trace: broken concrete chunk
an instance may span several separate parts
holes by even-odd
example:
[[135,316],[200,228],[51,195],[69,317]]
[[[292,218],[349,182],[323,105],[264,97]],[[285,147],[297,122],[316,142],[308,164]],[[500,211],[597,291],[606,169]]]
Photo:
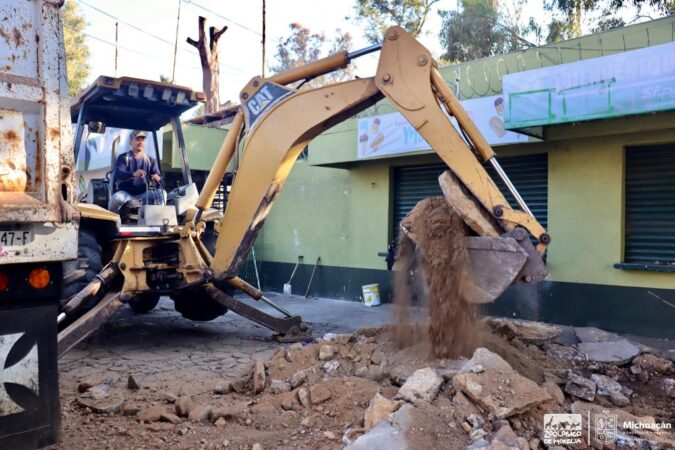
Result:
[[184,396],[178,398],[175,403],[175,410],[177,415],[184,417],[188,416],[189,412],[194,406],[194,402],[192,398],[188,396]]
[[188,419],[193,422],[198,422],[205,421],[209,418],[212,408],[213,407],[209,405],[199,404],[193,407],[190,411],[188,415]]
[[229,382],[220,382],[214,387],[213,391],[215,394],[222,395],[230,393],[232,390],[232,384]]
[[664,390],[666,394],[672,398],[675,398],[675,379],[665,379],[663,383]]
[[160,416],[160,420],[166,422],[173,423],[171,424],[176,424],[180,423],[181,419],[176,415],[171,413],[165,412]]
[[516,440],[517,436],[513,430],[509,425],[502,425],[494,434],[492,438],[492,443],[498,441],[503,443],[510,447],[518,447]]
[[278,394],[286,392],[289,392],[291,389],[291,384],[288,382],[284,380],[271,380],[270,387],[270,391],[274,394]]
[[623,394],[621,393],[612,393],[609,397],[610,401],[615,405],[621,407],[627,406],[631,403],[629,398]]
[[642,354],[638,356],[633,360],[633,364],[638,366],[642,369],[646,370],[650,370],[656,372],[665,374],[669,372],[673,366],[672,362],[666,359],[647,353],[648,354]]
[[[476,403],[493,414],[500,420],[523,412],[536,405],[551,400],[551,396],[532,381],[518,374],[503,359],[484,348],[478,348],[471,359],[453,380],[454,387],[465,394]],[[480,364],[486,369],[480,373],[471,373],[470,369]]]
[[460,370],[460,373],[472,372],[478,365],[484,369],[498,369],[502,371],[507,372],[512,370],[511,366],[503,359],[498,355],[485,348],[479,347],[474,352],[472,358],[463,365]]
[[412,425],[412,417],[411,412],[414,407],[408,404],[404,404],[394,413],[390,416],[390,420],[384,420],[350,444],[346,446],[344,450],[405,450],[417,448],[414,443],[409,444],[406,438],[407,432]]
[[355,368],[354,373],[354,375],[355,377],[364,378],[367,376],[368,372],[368,368],[364,366],[359,367]]
[[156,422],[160,420],[163,414],[167,413],[162,406],[154,406],[149,408],[141,410],[137,413],[136,418],[139,421],[148,423],[152,422]]
[[625,340],[606,342],[592,342],[579,344],[579,349],[587,356],[589,360],[616,364],[621,365],[629,363],[632,359],[640,353],[640,349],[629,341]]
[[212,408],[209,414],[209,420],[214,423],[220,419],[229,420],[240,418],[240,414],[239,410],[229,407],[220,407],[216,408]]
[[443,382],[442,377],[438,376],[433,369],[427,367],[425,368],[416,370],[406,381],[399,390],[395,398],[405,400],[412,403],[417,399],[422,399],[431,403],[436,396]]
[[467,416],[466,415],[466,420],[472,427],[473,428],[482,428],[485,424],[485,419],[479,414],[473,413]]
[[265,389],[266,377],[265,368],[263,362],[260,360],[256,360],[253,365],[252,370],[252,391],[253,395],[261,393]]
[[306,381],[307,377],[305,371],[301,370],[297,371],[291,376],[290,381],[291,388],[294,389],[301,385]]
[[324,402],[331,398],[331,392],[325,387],[320,385],[316,385],[311,388],[309,393],[311,402],[312,405],[316,405]]
[[575,327],[574,330],[578,338],[581,343],[590,343],[605,342],[618,341],[622,338],[616,334],[609,332],[593,327]]
[[97,376],[92,376],[85,379],[78,384],[78,392],[83,393],[92,387],[97,386],[103,384],[112,385],[113,381],[111,376],[107,375],[95,375]]
[[569,380],[565,386],[565,392],[576,397],[589,401],[594,401],[596,390],[596,385],[593,381],[574,374],[570,374]]
[[297,395],[299,402],[306,408],[310,408],[311,404],[309,393],[306,388],[301,388],[297,390]]
[[81,396],[84,398],[92,398],[95,400],[100,400],[106,398],[108,395],[111,385],[107,383],[103,383],[98,385],[91,387]]
[[553,399],[557,403],[560,405],[564,404],[565,399],[564,394],[559,386],[555,383],[550,381],[545,381],[541,386]]
[[330,360],[334,357],[335,353],[335,347],[331,345],[321,345],[319,349],[319,359],[323,361],[326,361]]
[[486,440],[485,439],[481,439],[466,447],[465,450],[484,450],[489,448],[490,447],[490,443]]
[[398,409],[401,403],[399,402],[389,400],[378,393],[376,393],[375,397],[370,401],[368,409],[366,411],[364,418],[364,427],[367,431],[371,429]]
[[326,373],[330,373],[334,372],[338,369],[340,365],[339,361],[335,360],[333,360],[325,363],[322,368]]
[[354,340],[354,336],[351,334],[336,334],[333,339],[333,341],[337,344],[344,345]]
[[587,360],[586,355],[582,352],[573,347],[569,346],[562,345],[554,343],[547,343],[543,346],[548,356],[555,358],[567,360],[576,360],[583,361]]
[[619,383],[612,379],[606,376],[599,374],[592,374],[591,379],[596,385],[596,394],[607,397],[611,396],[613,394],[622,394],[622,387]]
[[375,365],[380,365],[383,361],[385,357],[384,353],[383,352],[379,350],[375,350],[371,356],[371,363]]
[[[540,344],[554,339],[562,334],[562,328],[558,326],[538,322],[522,320],[515,320],[499,319],[499,323],[498,326],[508,322],[510,330],[514,332],[516,336],[526,343],[535,344]],[[509,330],[506,334],[510,334]]]

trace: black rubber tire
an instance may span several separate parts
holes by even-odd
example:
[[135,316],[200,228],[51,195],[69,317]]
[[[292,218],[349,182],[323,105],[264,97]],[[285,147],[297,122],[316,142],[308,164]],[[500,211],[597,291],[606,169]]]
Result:
[[137,295],[132,298],[128,302],[129,306],[135,313],[140,314],[144,314],[149,312],[153,310],[157,305],[160,299],[160,296],[155,294],[147,294],[143,295]]
[[[85,227],[81,227],[79,231],[78,240],[78,259],[63,262],[63,269],[64,281],[63,294],[61,301],[62,306],[89,283],[102,269],[102,250],[97,240],[94,231]],[[96,297],[85,302],[81,307],[85,310],[89,309],[95,305],[99,299],[97,295]]]
[[[198,289],[185,292],[186,293],[175,294],[170,297],[174,300],[175,308],[184,318],[195,321],[209,321],[227,313],[228,309],[212,299],[205,293],[203,289]],[[223,290],[230,295],[235,291],[228,286],[228,290]]]

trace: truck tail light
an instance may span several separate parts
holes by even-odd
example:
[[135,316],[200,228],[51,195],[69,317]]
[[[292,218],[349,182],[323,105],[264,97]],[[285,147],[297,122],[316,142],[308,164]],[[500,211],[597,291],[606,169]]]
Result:
[[29,283],[33,288],[38,289],[42,289],[48,286],[50,279],[50,275],[47,269],[41,268],[34,268],[30,273],[28,279]]
[[9,281],[8,278],[6,274],[2,272],[0,272],[0,292],[6,291],[9,285]]

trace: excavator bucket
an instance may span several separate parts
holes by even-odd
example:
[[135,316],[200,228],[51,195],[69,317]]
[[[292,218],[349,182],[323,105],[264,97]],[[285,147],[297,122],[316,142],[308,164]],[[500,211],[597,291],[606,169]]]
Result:
[[464,281],[462,288],[463,296],[469,303],[488,303],[492,302],[510,285],[515,281],[526,263],[528,256],[515,239],[508,237],[466,237],[465,239],[469,262],[468,275]]
[[[471,236],[475,227],[470,227],[467,222],[474,224],[477,219],[474,215],[472,221],[465,215],[450,207],[444,198],[436,197],[421,200],[401,222],[400,228],[404,235],[414,243],[417,251],[421,252],[425,266],[423,272],[441,271],[461,283],[459,291],[465,302],[469,303],[480,304],[493,302],[511,284],[518,281],[535,282],[540,281],[546,276],[546,268],[531,242],[528,233],[521,228],[496,236]],[[466,213],[471,208],[464,208],[462,212]],[[458,271],[463,276],[455,276]]]

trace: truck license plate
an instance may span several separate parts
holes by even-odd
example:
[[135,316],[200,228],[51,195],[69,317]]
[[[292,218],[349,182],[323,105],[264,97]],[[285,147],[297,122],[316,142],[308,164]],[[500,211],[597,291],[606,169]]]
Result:
[[29,244],[33,239],[32,233],[30,229],[11,229],[13,230],[0,229],[0,246],[7,247],[23,246]]

